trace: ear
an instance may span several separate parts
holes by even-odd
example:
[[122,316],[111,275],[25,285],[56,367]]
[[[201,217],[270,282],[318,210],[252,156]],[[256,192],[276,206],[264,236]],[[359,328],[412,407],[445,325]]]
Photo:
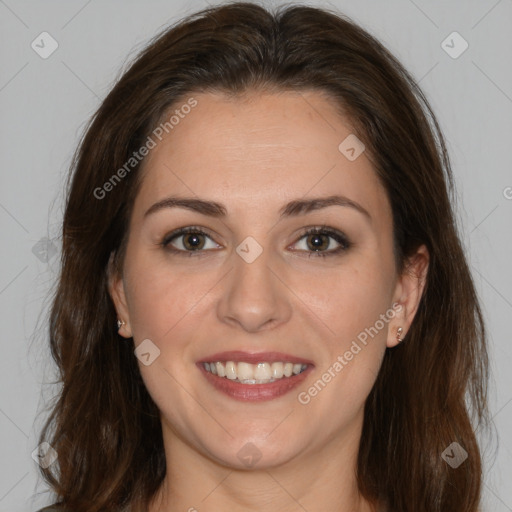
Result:
[[108,266],[108,285],[109,293],[114,303],[118,319],[125,322],[119,329],[118,332],[123,337],[128,338],[132,337],[132,333],[126,297],[123,278],[119,270],[115,268],[114,261],[115,253],[112,252],[109,259]]
[[405,338],[417,311],[422,296],[426,281],[430,257],[427,249],[425,245],[421,245],[414,254],[407,259],[403,272],[398,278],[394,294],[393,307],[395,314],[389,325],[387,347],[394,347],[399,343],[397,334],[400,327],[402,328],[400,336],[401,339]]

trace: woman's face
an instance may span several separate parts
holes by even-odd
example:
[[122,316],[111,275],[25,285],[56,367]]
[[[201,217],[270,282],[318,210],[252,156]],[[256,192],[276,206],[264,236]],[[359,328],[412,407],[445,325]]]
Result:
[[[204,93],[192,95],[198,104],[180,119],[151,150],[144,163],[143,183],[134,205],[122,277],[111,280],[111,291],[119,317],[126,322],[119,333],[134,339],[142,377],[161,414],[165,445],[232,467],[271,467],[294,461],[303,463],[309,458],[343,446],[347,455],[357,448],[362,422],[364,403],[374,383],[386,348],[395,345],[398,326],[405,336],[415,311],[421,290],[413,274],[397,275],[393,251],[392,215],[387,196],[350,124],[334,112],[333,103],[317,92],[252,94],[244,99]],[[188,208],[172,202],[187,199]],[[190,229],[190,233],[173,233],[182,228]],[[319,233],[305,234],[316,227]]]

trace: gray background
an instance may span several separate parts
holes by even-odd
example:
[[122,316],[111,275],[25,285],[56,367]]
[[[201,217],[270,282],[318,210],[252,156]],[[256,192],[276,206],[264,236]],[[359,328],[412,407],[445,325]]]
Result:
[[[32,511],[50,502],[30,454],[37,447],[37,434],[46,415],[43,407],[53,392],[47,384],[54,375],[46,344],[46,319],[50,288],[57,276],[59,255],[59,223],[62,213],[63,184],[73,151],[85,124],[104,97],[127,62],[159,30],[184,15],[208,5],[205,1],[31,1],[0,0],[0,107],[1,111],[0,134],[0,222],[2,238],[0,277],[0,311],[2,328],[0,370],[0,512]],[[447,139],[458,186],[457,214],[488,325],[492,361],[491,406],[498,441],[483,441],[486,469],[485,510],[496,512],[512,511],[512,348],[509,324],[512,313],[512,273],[510,269],[512,202],[511,143],[512,121],[512,0],[447,1],[393,0],[382,2],[367,0],[334,0],[308,3],[337,9],[348,15],[383,41],[414,75],[428,96]],[[30,45],[45,30],[59,43],[56,52],[43,60]],[[454,59],[441,47],[444,40],[455,30],[470,44],[467,50]],[[448,41],[454,52],[462,48],[460,40]]]

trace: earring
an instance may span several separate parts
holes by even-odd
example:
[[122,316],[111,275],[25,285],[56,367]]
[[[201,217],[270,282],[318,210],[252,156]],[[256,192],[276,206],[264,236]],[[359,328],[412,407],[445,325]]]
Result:
[[125,325],[125,322],[118,319],[117,322],[117,326],[118,330],[120,329],[122,325]]
[[400,326],[397,330],[396,338],[398,342],[399,343],[403,341],[403,338],[401,338],[401,335],[403,331],[403,328],[401,327]]

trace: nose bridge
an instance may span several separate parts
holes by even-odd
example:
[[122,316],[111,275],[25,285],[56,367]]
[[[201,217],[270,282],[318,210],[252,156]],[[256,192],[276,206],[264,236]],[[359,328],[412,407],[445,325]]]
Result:
[[229,274],[225,291],[218,304],[218,316],[221,321],[238,324],[248,331],[255,331],[269,325],[279,323],[286,320],[290,313],[290,305],[287,298],[286,289],[276,275],[276,260],[270,247],[266,247],[258,242],[255,237],[248,236],[236,247],[232,254],[233,264],[233,270]]

